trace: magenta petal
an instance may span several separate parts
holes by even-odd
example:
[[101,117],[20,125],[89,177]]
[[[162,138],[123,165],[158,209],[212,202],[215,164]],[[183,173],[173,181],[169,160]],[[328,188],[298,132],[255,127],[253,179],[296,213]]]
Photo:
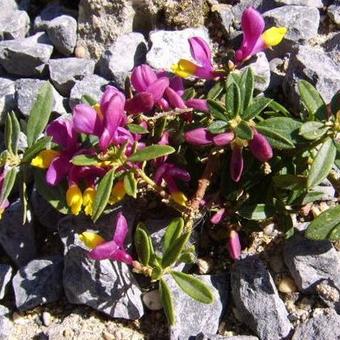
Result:
[[230,143],[234,138],[234,133],[232,132],[228,132],[226,133],[222,133],[214,136],[213,139],[214,144],[218,146],[222,146],[230,144]]
[[146,90],[148,86],[149,86],[157,80],[157,78],[156,74],[153,69],[149,66],[145,64],[138,66],[132,71],[131,78],[131,82],[136,91],[141,92]]
[[113,134],[117,129],[121,122],[125,121],[125,114],[124,109],[125,103],[125,99],[122,99],[121,96],[117,95],[113,95],[106,107],[106,110],[107,111],[103,112],[105,123],[105,127]]
[[208,112],[209,110],[207,102],[207,100],[203,99],[190,99],[185,101],[186,106],[194,109],[200,111],[204,112]]
[[74,128],[77,132],[96,135],[100,135],[101,131],[103,127],[102,123],[95,109],[85,104],[79,104],[74,107],[73,112],[73,124]]
[[240,179],[242,175],[244,163],[243,161],[242,150],[241,148],[236,147],[232,150],[232,154],[230,164],[230,173],[231,177],[234,182],[238,182]]
[[204,79],[212,79],[216,77],[216,75],[213,70],[212,66],[200,66],[196,68],[195,75],[196,77]]
[[119,91],[116,87],[108,85],[105,89],[105,92],[104,92],[100,101],[100,108],[103,114],[105,114],[106,111],[111,100],[114,96],[118,95],[121,100],[124,101],[125,101],[125,97],[123,93]]
[[163,78],[160,78],[150,85],[149,85],[145,91],[146,92],[148,92],[152,94],[155,102],[159,101],[163,96],[165,90],[169,85],[169,79],[165,77],[161,77]]
[[241,246],[238,234],[236,231],[232,230],[230,233],[230,237],[227,246],[230,257],[234,260],[238,260],[240,258],[241,252]]
[[179,94],[171,88],[169,86],[165,91],[165,95],[172,108],[186,109],[186,106],[183,100]]
[[77,139],[77,135],[73,127],[73,123],[71,118],[61,117],[51,122],[47,127],[46,130],[47,135],[52,137],[52,141],[57,144],[66,148],[72,148],[76,143]]
[[223,219],[225,215],[225,208],[221,208],[223,209],[219,209],[211,218],[210,221],[212,224],[216,224],[220,223]]
[[147,92],[140,92],[132,98],[126,101],[125,108],[126,111],[131,114],[144,113],[148,112],[149,111],[153,108],[154,104],[154,99],[152,94]]
[[99,139],[99,146],[101,150],[106,150],[111,143],[112,143],[113,139],[113,133],[112,133],[106,128],[104,128],[101,135]]
[[184,88],[183,79],[181,77],[175,76],[171,78],[170,79],[170,84],[169,86],[181,96],[183,96],[184,92]]
[[170,106],[168,102],[165,98],[161,98],[161,99],[157,101],[157,105],[160,109],[164,111],[168,111],[170,108]]
[[163,177],[165,173],[168,169],[168,167],[167,163],[164,163],[158,167],[154,175],[154,180],[157,185],[160,185]]
[[254,135],[252,140],[250,141],[249,146],[251,151],[255,158],[262,162],[266,162],[267,161],[273,157],[273,150],[266,137],[259,133],[254,129]]
[[115,241],[110,241],[102,244],[101,244],[90,251],[88,255],[89,255],[89,257],[93,259],[98,260],[108,259],[112,257],[112,256],[119,248]]
[[170,135],[169,131],[165,131],[161,137],[160,141],[157,143],[160,145],[168,145],[169,143],[169,139]]
[[125,263],[129,265],[131,265],[133,261],[132,257],[124,250],[118,249],[115,253],[114,252],[110,258],[117,261]]
[[186,141],[187,142],[194,145],[207,145],[211,144],[213,140],[212,137],[211,133],[205,128],[199,128],[186,132],[184,136]]
[[191,177],[188,171],[187,171],[176,166],[172,164],[171,163],[172,167],[167,171],[167,175],[170,175],[171,177],[179,179],[186,182],[190,181]]
[[113,239],[119,247],[123,247],[124,242],[127,234],[128,232],[128,224],[126,219],[122,213],[123,212],[119,212],[117,216],[116,223],[116,227]]
[[204,39],[203,39],[199,37],[194,37],[189,39],[190,48],[192,57],[201,65],[204,66],[212,66],[211,61],[211,51],[209,46]]
[[46,179],[47,183],[53,186],[54,186],[60,183],[68,173],[71,166],[70,159],[68,156],[60,155],[60,156],[55,158],[51,163],[46,173]]
[[176,192],[180,191],[179,190],[175,181],[173,177],[169,175],[165,174],[164,177],[164,179],[167,185],[168,189],[170,193]]

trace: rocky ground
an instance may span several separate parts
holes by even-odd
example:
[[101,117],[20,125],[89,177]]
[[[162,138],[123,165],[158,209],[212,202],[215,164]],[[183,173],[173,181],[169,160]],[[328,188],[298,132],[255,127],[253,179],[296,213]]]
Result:
[[[168,339],[187,339],[191,336],[197,339],[317,339],[334,340],[340,338],[340,244],[325,241],[313,242],[303,238],[298,234],[286,241],[275,224],[263,225],[263,231],[252,234],[242,259],[233,265],[228,258],[225,243],[226,233],[203,220],[196,232],[202,246],[197,264],[192,270],[197,270],[214,289],[215,303],[207,306],[196,303],[174,287],[177,322],[169,331],[159,303],[158,293],[140,277],[135,277],[125,265],[104,261],[94,262],[85,257],[86,251],[76,234],[94,226],[84,218],[64,217],[52,210],[32,188],[32,219],[21,226],[21,203],[17,200],[5,213],[0,223],[0,339]],[[84,93],[98,98],[107,84],[112,83],[122,88],[133,66],[146,62],[153,67],[167,69],[180,58],[191,58],[187,38],[198,35],[207,39],[215,50],[215,63],[224,63],[232,48],[238,47],[241,41],[240,15],[249,4],[263,13],[268,26],[274,24],[288,27],[288,34],[283,43],[273,50],[258,54],[250,64],[256,74],[256,88],[286,104],[294,113],[299,111],[296,85],[298,80],[305,79],[313,83],[327,102],[340,87],[340,2],[327,0],[243,0],[239,1],[193,0],[178,1],[154,0],[136,1],[84,0],[76,1],[0,0],[0,122],[3,126],[5,114],[12,109],[18,112],[23,120],[29,115],[35,96],[45,81],[50,80],[54,87],[54,115],[70,112]],[[169,218],[168,211],[151,205],[138,209],[128,201],[123,206],[131,226],[142,216],[158,243]],[[295,228],[302,233],[305,228],[304,214],[311,212],[315,216],[328,207],[338,203],[338,194],[327,180],[321,187],[325,195],[317,205],[305,207],[296,219]],[[111,237],[115,213],[102,219],[96,227]],[[3,146],[3,128],[0,129],[0,142]]]

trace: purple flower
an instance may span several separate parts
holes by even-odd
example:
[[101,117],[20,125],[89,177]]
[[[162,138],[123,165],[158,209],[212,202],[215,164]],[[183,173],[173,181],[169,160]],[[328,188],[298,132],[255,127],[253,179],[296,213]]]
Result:
[[241,147],[235,146],[232,150],[232,152],[230,164],[230,173],[231,177],[234,182],[238,182],[240,179],[242,175],[243,171],[244,161],[243,163],[242,149]]
[[256,129],[254,129],[253,139],[250,141],[249,146],[251,151],[255,158],[262,162],[266,162],[273,157],[273,150],[266,137],[259,133],[258,133]]
[[211,217],[210,222],[213,224],[218,224],[223,220],[227,213],[225,208],[222,208],[220,209]]
[[126,251],[124,244],[128,231],[128,225],[126,219],[120,211],[117,216],[115,232],[112,240],[101,244],[97,246],[89,252],[89,257],[96,260],[110,259],[126,263],[126,264],[131,265],[133,260],[132,258]]
[[240,258],[241,252],[241,246],[238,233],[236,231],[232,230],[231,231],[229,237],[228,245],[227,246],[230,257],[234,260],[238,260]]
[[207,128],[196,128],[196,129],[186,132],[184,136],[186,141],[191,144],[196,145],[207,145],[214,144],[218,146],[222,146],[230,144],[234,138],[234,133],[232,132],[227,132],[215,135],[209,132]]

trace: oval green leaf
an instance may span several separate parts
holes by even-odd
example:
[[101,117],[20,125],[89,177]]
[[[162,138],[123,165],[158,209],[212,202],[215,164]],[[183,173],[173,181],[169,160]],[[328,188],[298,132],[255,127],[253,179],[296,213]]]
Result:
[[146,266],[149,264],[151,252],[149,238],[148,234],[146,232],[141,224],[139,224],[136,229],[134,237],[134,241],[139,261],[144,265]]
[[209,111],[213,117],[217,119],[217,120],[221,120],[227,122],[228,120],[227,116],[226,115],[226,110],[224,106],[219,102],[214,100],[208,99],[207,104],[208,102]]
[[239,86],[234,82],[233,82],[228,86],[225,100],[226,100],[225,104],[227,113],[231,117],[235,117],[240,114],[241,104],[241,94]]
[[135,177],[133,172],[129,172],[124,175],[124,188],[127,194],[132,197],[135,198],[136,198],[137,194],[137,181]]
[[84,155],[78,155],[74,156],[71,160],[71,163],[78,166],[85,166],[98,165],[98,161],[99,162],[96,156]]
[[175,323],[175,316],[173,304],[172,294],[166,282],[162,279],[160,279],[159,284],[159,289],[161,301],[165,313],[168,321],[171,326]]
[[7,172],[4,178],[0,196],[0,205],[8,198],[14,186],[17,176],[19,169],[16,167],[14,167]]
[[185,245],[188,241],[190,236],[190,232],[183,234],[180,236],[173,242],[171,244],[164,253],[163,255],[162,262],[162,267],[165,268],[172,265],[172,264],[176,262],[180,255]]
[[182,234],[184,226],[184,222],[183,218],[179,217],[174,219],[173,219],[167,227],[163,240],[163,250],[165,253],[168,249],[179,237]]
[[51,138],[50,136],[46,136],[40,139],[30,147],[27,149],[26,149],[22,159],[22,162],[27,163],[25,162],[30,162],[39,152],[45,149],[49,146],[50,141],[51,143]]
[[141,162],[151,160],[171,154],[175,152],[174,148],[168,145],[150,145],[152,146],[148,146],[143,149],[137,151],[131,156],[130,156],[128,160],[132,162]]
[[252,104],[249,106],[247,108],[242,116],[243,119],[245,120],[249,120],[254,118],[262,112],[272,101],[271,99],[264,97],[257,97],[259,98],[254,98]]
[[208,130],[213,134],[219,134],[225,132],[228,126],[228,123],[226,121],[216,120],[211,124],[209,125]]
[[324,123],[315,121],[310,121],[303,124],[300,129],[300,135],[304,137],[305,139],[309,140],[313,140],[318,139],[324,135],[328,130],[330,128],[326,127],[325,127]]
[[253,137],[253,131],[245,121],[241,121],[234,131],[235,131],[237,137],[241,139],[247,140],[251,140]]

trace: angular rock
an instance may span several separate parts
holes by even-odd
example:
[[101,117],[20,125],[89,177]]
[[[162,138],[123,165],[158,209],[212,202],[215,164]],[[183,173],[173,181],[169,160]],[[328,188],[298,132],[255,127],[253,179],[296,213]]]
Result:
[[43,258],[37,259],[30,262],[24,267],[21,268],[13,278],[13,286],[15,297],[16,306],[21,312],[35,307],[39,305],[56,301],[62,297],[63,293],[62,281],[63,263],[63,256],[49,256]]
[[118,37],[126,33],[132,32],[134,27],[134,20],[135,12],[133,3],[131,1],[121,0],[112,1],[106,0],[81,0],[79,4],[78,27],[78,32],[77,47],[83,47],[86,57],[90,57],[95,59],[99,59],[105,49]]
[[2,124],[5,122],[5,118],[8,112],[9,112],[14,109],[15,109],[15,81],[5,78],[0,78],[0,123]]
[[331,20],[335,23],[338,28],[340,27],[340,2],[336,3],[338,4],[334,4],[328,7],[327,9],[327,13]]
[[205,282],[211,289],[214,295],[214,302],[211,304],[203,304],[193,299],[182,291],[178,286],[172,277],[168,274],[165,278],[173,295],[174,310],[176,317],[176,323],[170,327],[170,340],[184,340],[194,337],[203,331],[210,334],[216,334],[218,329],[220,319],[227,304],[228,290],[228,284],[226,275],[200,275],[199,278]]
[[276,3],[282,5],[298,5],[311,7],[322,8],[323,6],[323,4],[321,0],[275,0]]
[[325,312],[315,316],[309,320],[297,326],[293,335],[292,340],[336,340],[340,338],[340,315],[336,314],[336,312],[332,310],[326,310]]
[[154,68],[159,69],[163,69],[167,71],[171,71],[171,66],[176,63],[181,59],[187,59],[193,61],[190,52],[190,48],[188,40],[190,38],[196,36],[203,38],[206,42],[210,43],[208,32],[205,28],[190,28],[178,31],[154,31],[150,33],[150,39],[152,46],[147,54],[146,59],[147,63]]
[[36,76],[38,77],[44,74],[46,64],[49,60],[53,50],[53,46],[39,43],[32,44],[32,39],[26,38],[27,39],[22,39],[3,41],[0,42],[0,64],[8,73],[27,77]]
[[323,280],[316,285],[315,290],[318,295],[323,302],[328,306],[335,310],[339,315],[340,313],[340,289],[337,288],[334,284],[334,283],[328,280]]
[[1,13],[4,12],[18,9],[18,6],[15,0],[2,0],[0,4],[0,9]]
[[83,95],[89,95],[94,99],[98,101],[103,93],[108,82],[107,80],[97,75],[96,74],[85,76],[82,80],[76,81],[76,82],[71,91],[69,101],[70,108],[73,109],[75,105],[81,103],[81,99]]
[[49,65],[50,73],[50,77],[53,83],[56,88],[62,95],[67,96],[69,95],[72,88],[77,80],[81,80],[88,75],[93,74],[95,65],[95,61],[91,60],[82,59],[74,58],[61,58],[59,59],[54,59],[50,60]]
[[16,201],[9,206],[5,211],[0,223],[0,243],[3,249],[15,264],[19,267],[23,266],[36,257],[36,248],[34,228],[33,224],[31,222],[27,222],[22,226],[22,204],[20,201]]
[[5,295],[6,288],[11,279],[12,275],[12,268],[10,265],[4,264],[0,264],[0,301]]
[[77,22],[72,16],[62,15],[50,21],[47,28],[47,32],[50,39],[56,49],[63,55],[68,56],[72,54],[76,45],[77,35]]
[[323,44],[323,46],[326,52],[328,52],[330,56],[336,63],[340,64],[340,32],[336,33],[328,40]]
[[283,26],[289,28],[285,38],[286,39],[293,41],[307,40],[317,35],[320,19],[320,15],[318,9],[316,8],[304,6],[283,6],[271,10],[264,13],[263,15],[268,26],[268,27],[275,26]]
[[327,103],[331,100],[332,97],[340,87],[340,77],[339,64],[333,59],[331,54],[325,53],[323,50],[307,46],[300,46],[297,52],[291,56],[286,76],[283,83],[283,89],[292,107],[296,111],[301,111],[298,88],[298,84],[299,80],[306,80],[313,84],[321,94]]
[[5,12],[0,11],[0,40],[6,40],[24,38],[28,32],[30,27],[30,19],[28,15],[25,11],[16,10],[12,11],[3,11]]
[[251,329],[256,332],[260,339],[278,339],[285,338],[290,333],[292,326],[288,318],[288,314],[284,304],[280,298],[272,278],[269,272],[262,261],[257,256],[249,256],[236,262],[231,273],[231,284],[233,300],[241,320]]
[[340,258],[338,253],[329,241],[316,241],[306,239],[299,235],[296,235],[287,241],[284,248],[284,259],[287,266],[298,287],[302,291],[310,292],[314,290],[316,285],[323,280],[331,280],[335,286],[340,290]]
[[127,77],[134,66],[144,63],[147,50],[146,42],[143,35],[140,33],[131,32],[121,36],[104,52],[99,63],[99,74],[105,78],[112,80],[121,87],[124,87],[126,77]]
[[233,23],[234,19],[234,15],[232,10],[232,6],[227,4],[221,4],[217,3],[212,6],[211,9],[212,12],[216,13],[216,14],[222,25],[228,33],[229,33]]
[[258,338],[254,336],[238,335],[234,336],[230,336],[214,335],[210,334],[200,333],[200,334],[196,336],[195,340],[258,340]]
[[9,318],[5,316],[0,316],[0,338],[1,340],[5,340],[10,339],[11,334],[13,329],[13,325]]
[[[21,113],[25,116],[29,116],[31,110],[35,101],[39,91],[46,82],[45,80],[33,79],[20,79],[16,81],[16,92],[17,106]],[[66,111],[63,105],[63,98],[53,87],[53,103],[52,112],[55,112],[59,114],[63,114],[67,112]]]

